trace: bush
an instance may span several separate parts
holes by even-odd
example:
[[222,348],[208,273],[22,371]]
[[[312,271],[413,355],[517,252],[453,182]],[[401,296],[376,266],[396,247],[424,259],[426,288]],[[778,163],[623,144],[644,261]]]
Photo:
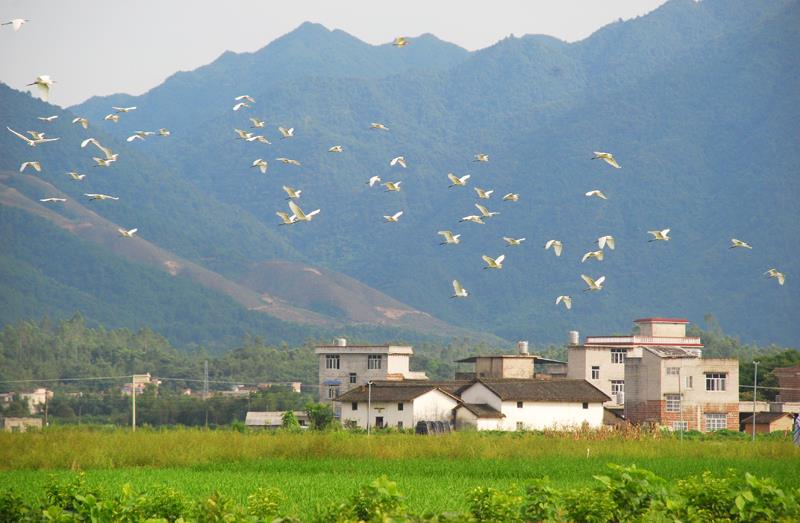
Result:
[[467,499],[470,514],[478,521],[485,522],[507,523],[521,521],[521,515],[522,499],[518,496],[488,487],[479,487],[474,489],[468,494]]

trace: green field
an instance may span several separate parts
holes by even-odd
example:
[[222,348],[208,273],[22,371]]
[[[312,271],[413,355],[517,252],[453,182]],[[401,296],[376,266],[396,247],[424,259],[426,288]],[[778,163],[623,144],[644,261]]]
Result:
[[698,440],[648,435],[618,437],[605,434],[493,434],[457,433],[433,438],[403,434],[300,433],[248,433],[192,430],[146,431],[63,429],[27,434],[0,434],[0,486],[13,488],[29,501],[39,499],[52,478],[65,479],[83,470],[87,483],[114,492],[127,483],[142,491],[159,485],[170,486],[196,500],[217,490],[241,504],[259,487],[276,487],[287,496],[287,511],[306,520],[320,508],[349,498],[362,486],[383,475],[397,482],[413,513],[463,510],[467,493],[476,486],[505,488],[523,486],[533,478],[547,475],[558,488],[586,487],[597,482],[592,476],[607,473],[607,463],[642,466],[671,482],[708,471],[723,475],[730,468],[742,477],[745,472],[774,479],[782,488],[800,488],[800,451],[787,439],[763,439],[756,442],[721,438]]

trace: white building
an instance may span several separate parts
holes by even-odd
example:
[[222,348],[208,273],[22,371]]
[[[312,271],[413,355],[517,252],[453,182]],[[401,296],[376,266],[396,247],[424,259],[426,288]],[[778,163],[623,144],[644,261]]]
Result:
[[[282,427],[283,423],[283,417],[286,411],[248,411],[246,414],[245,425],[249,427],[256,428],[274,429]],[[294,415],[298,422],[301,428],[308,428],[309,424],[308,415],[305,411],[293,411]]]
[[455,429],[473,428],[479,430],[524,430],[563,429],[585,426],[596,428],[602,427],[604,414],[603,403],[609,400],[608,396],[583,379],[570,380],[489,379],[476,381],[460,389],[459,394],[462,404],[455,408]]
[[332,403],[333,399],[355,387],[372,381],[397,380],[425,380],[428,376],[423,372],[412,372],[409,368],[410,358],[413,354],[413,348],[409,346],[381,345],[348,345],[347,340],[339,337],[335,344],[314,347],[319,359],[319,398],[321,402]]
[[30,392],[21,392],[19,395],[21,399],[27,402],[29,411],[32,415],[44,409],[45,403],[53,398],[54,392],[45,388],[38,388]]
[[[440,421],[452,424],[453,410],[459,403],[459,398],[443,387],[438,386],[434,383],[416,382],[398,382],[384,381],[360,386],[345,393],[335,399],[341,413],[342,424],[351,424],[361,428],[367,428],[368,424],[373,428],[390,427],[401,429],[414,428],[419,421]],[[457,382],[448,382],[451,386]]]

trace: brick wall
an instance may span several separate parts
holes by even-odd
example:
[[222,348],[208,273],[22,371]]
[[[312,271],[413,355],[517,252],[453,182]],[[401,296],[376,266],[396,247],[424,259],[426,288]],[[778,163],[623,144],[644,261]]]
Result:
[[656,423],[672,429],[674,422],[682,421],[687,422],[687,430],[694,430],[707,431],[705,413],[726,413],[727,430],[739,431],[739,403],[727,403],[691,405],[682,405],[682,412],[667,412],[665,400],[649,400],[636,402],[626,402],[625,409],[626,418],[632,423],[636,424],[651,423]]
[[795,389],[793,390],[780,390],[779,393],[782,402],[796,402],[800,401],[800,366],[796,366],[794,367],[773,369],[773,374],[778,378],[778,386],[782,389]]

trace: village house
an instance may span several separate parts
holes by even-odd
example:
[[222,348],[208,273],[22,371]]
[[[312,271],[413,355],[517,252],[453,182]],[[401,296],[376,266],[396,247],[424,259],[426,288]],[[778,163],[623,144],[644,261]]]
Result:
[[457,391],[462,402],[455,410],[455,425],[458,430],[469,428],[479,430],[526,430],[565,429],[581,427],[599,428],[603,424],[604,414],[603,403],[609,400],[608,396],[584,379],[560,379],[546,380],[524,379],[479,379]]
[[144,392],[148,385],[152,385],[157,388],[161,383],[160,380],[153,379],[149,373],[141,374],[133,375],[131,381],[123,384],[121,387],[121,393],[126,396],[130,396],[134,390],[138,396]]
[[786,412],[760,412],[743,419],[743,431],[747,433],[751,433],[753,429],[753,421],[755,417],[755,432],[760,433],[767,433],[780,431],[790,433],[793,429],[795,414]]
[[24,432],[34,430],[42,430],[42,418],[22,417],[1,417],[0,422],[3,430],[7,432]]
[[374,381],[365,385],[361,385],[341,395],[334,400],[339,406],[340,417],[343,424],[365,428],[370,427],[374,428],[393,427],[399,429],[414,428],[418,421],[441,421],[451,425],[453,417],[453,410],[460,402],[458,397],[452,393],[452,389],[461,382],[427,382],[422,380],[410,381]]
[[314,347],[319,359],[319,400],[332,405],[335,398],[351,389],[372,381],[387,380],[425,380],[428,376],[423,372],[412,372],[409,367],[410,357],[414,354],[411,346],[379,345],[348,345],[346,338],[337,338],[334,345],[325,345]]
[[52,399],[54,394],[51,390],[44,388],[38,388],[30,392],[21,392],[19,395],[22,400],[27,402],[29,413],[34,414],[44,409],[45,404]]
[[[248,411],[246,414],[245,425],[252,428],[275,429],[282,427],[283,423],[283,417],[286,411]],[[309,424],[308,414],[304,411],[292,411],[301,428],[308,428]]]

